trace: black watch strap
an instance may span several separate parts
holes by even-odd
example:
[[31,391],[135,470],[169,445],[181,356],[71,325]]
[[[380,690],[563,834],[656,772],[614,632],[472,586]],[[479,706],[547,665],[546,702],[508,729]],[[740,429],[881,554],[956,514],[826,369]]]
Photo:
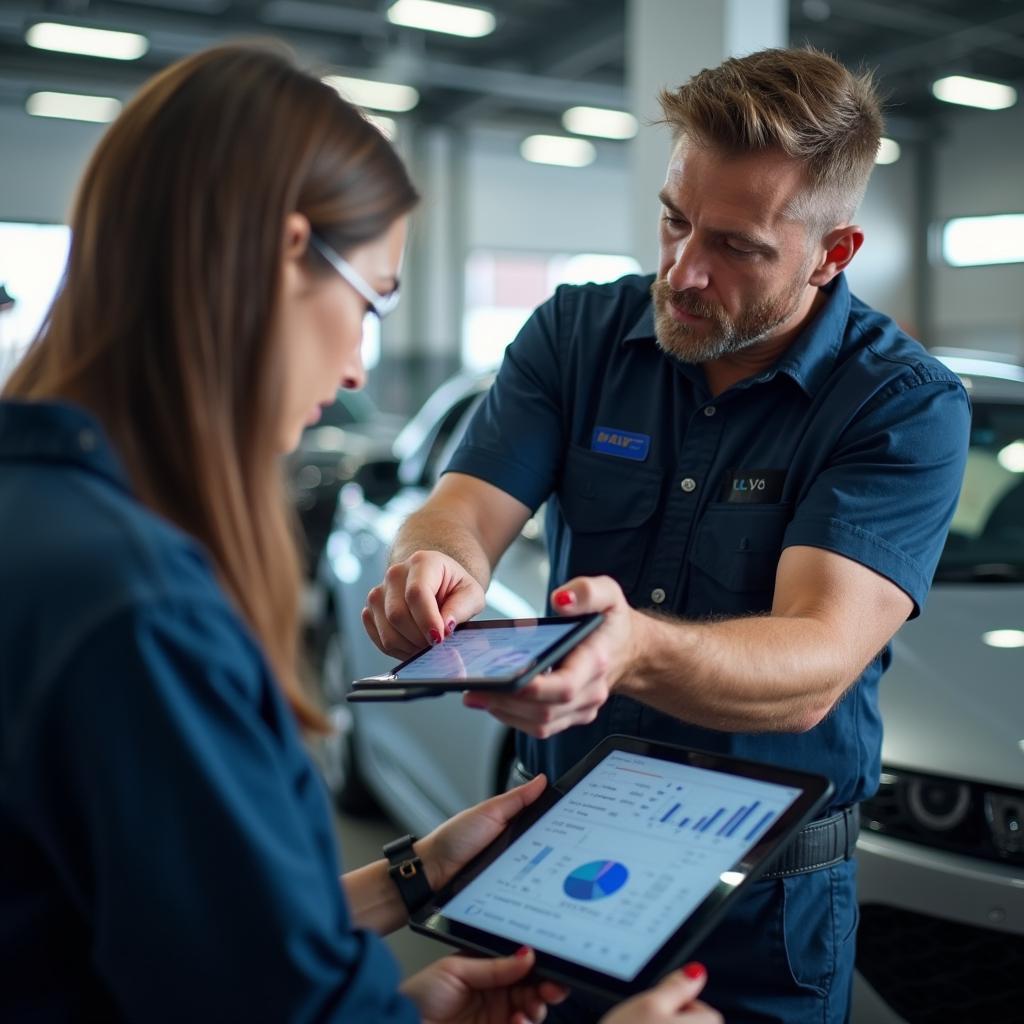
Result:
[[411,835],[405,835],[384,845],[383,852],[389,863],[388,871],[398,890],[402,900],[411,915],[427,903],[433,895],[422,861],[412,848],[417,839]]

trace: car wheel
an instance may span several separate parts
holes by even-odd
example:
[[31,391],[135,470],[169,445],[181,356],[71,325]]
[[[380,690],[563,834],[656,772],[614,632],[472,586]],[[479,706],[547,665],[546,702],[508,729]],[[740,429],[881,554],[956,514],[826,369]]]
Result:
[[322,690],[333,732],[323,739],[321,754],[322,769],[328,786],[339,809],[351,815],[366,816],[379,811],[376,801],[360,774],[355,753],[355,718],[345,699],[350,685],[351,675],[347,672],[342,639],[333,619],[331,612],[321,640],[319,664]]

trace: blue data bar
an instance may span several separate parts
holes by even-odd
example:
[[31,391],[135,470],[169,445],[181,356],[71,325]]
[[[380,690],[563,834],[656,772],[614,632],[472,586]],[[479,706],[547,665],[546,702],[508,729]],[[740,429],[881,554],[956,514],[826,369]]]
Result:
[[753,812],[760,805],[760,801],[754,801],[750,806],[746,808],[742,815],[734,821],[726,835],[731,838],[744,822]]
[[701,829],[702,832],[706,832],[717,819],[725,813],[725,808],[719,808],[704,824]]
[[702,827],[706,820],[706,817],[701,817],[696,823],[693,827],[693,830],[700,831]]
[[717,834],[720,836],[726,833],[739,817],[746,810],[746,806],[740,806],[719,830]]
[[673,807],[664,814],[660,820],[662,824],[667,821],[681,806],[681,803],[677,802]]
[[772,819],[774,812],[768,811],[750,831],[745,837],[747,841],[751,840],[754,836],[758,834],[765,825]]
[[688,816],[682,819],[676,827],[680,829],[687,825],[690,820]]

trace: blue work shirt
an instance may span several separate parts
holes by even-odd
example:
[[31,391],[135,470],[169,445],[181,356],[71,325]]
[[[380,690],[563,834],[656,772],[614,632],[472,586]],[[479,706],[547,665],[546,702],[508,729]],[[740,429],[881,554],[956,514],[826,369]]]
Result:
[[[772,368],[711,397],[702,366],[682,363],[656,345],[649,276],[630,276],[610,285],[564,286],[534,314],[508,349],[496,380],[447,468],[491,482],[533,510],[547,499],[546,522],[552,590],[576,575],[611,575],[634,607],[659,609],[692,620],[767,613],[772,605],[776,570],[783,548],[801,544],[836,552],[888,578],[912,598],[916,615],[924,602],[958,496],[969,436],[969,402],[959,378],[885,317],[851,295],[842,274],[829,285],[826,303]],[[623,696],[612,696],[593,723],[542,741],[519,735],[517,752],[527,768],[557,778],[608,733],[632,734],[826,774],[836,785],[834,808],[862,800],[878,788],[882,729],[877,700],[879,679],[891,659],[887,646],[826,718],[807,733],[725,733],[688,724]]]
[[408,1022],[419,1019],[413,1005],[397,993],[397,968],[379,937],[353,927],[338,878],[340,872],[326,794],[263,655],[218,584],[199,544],[137,502],[98,424],[78,408],[65,404],[0,402],[0,972],[0,1019],[14,1021],[150,1021]]

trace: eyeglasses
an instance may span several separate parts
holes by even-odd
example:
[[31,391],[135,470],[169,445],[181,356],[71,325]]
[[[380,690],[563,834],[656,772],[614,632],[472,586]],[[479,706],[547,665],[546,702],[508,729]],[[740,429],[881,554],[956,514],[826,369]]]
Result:
[[395,310],[400,298],[399,285],[397,281],[393,290],[386,295],[382,295],[372,288],[358,271],[346,260],[315,234],[310,234],[310,242],[332,266],[346,282],[350,284],[360,296],[368,302],[373,313],[381,320]]

